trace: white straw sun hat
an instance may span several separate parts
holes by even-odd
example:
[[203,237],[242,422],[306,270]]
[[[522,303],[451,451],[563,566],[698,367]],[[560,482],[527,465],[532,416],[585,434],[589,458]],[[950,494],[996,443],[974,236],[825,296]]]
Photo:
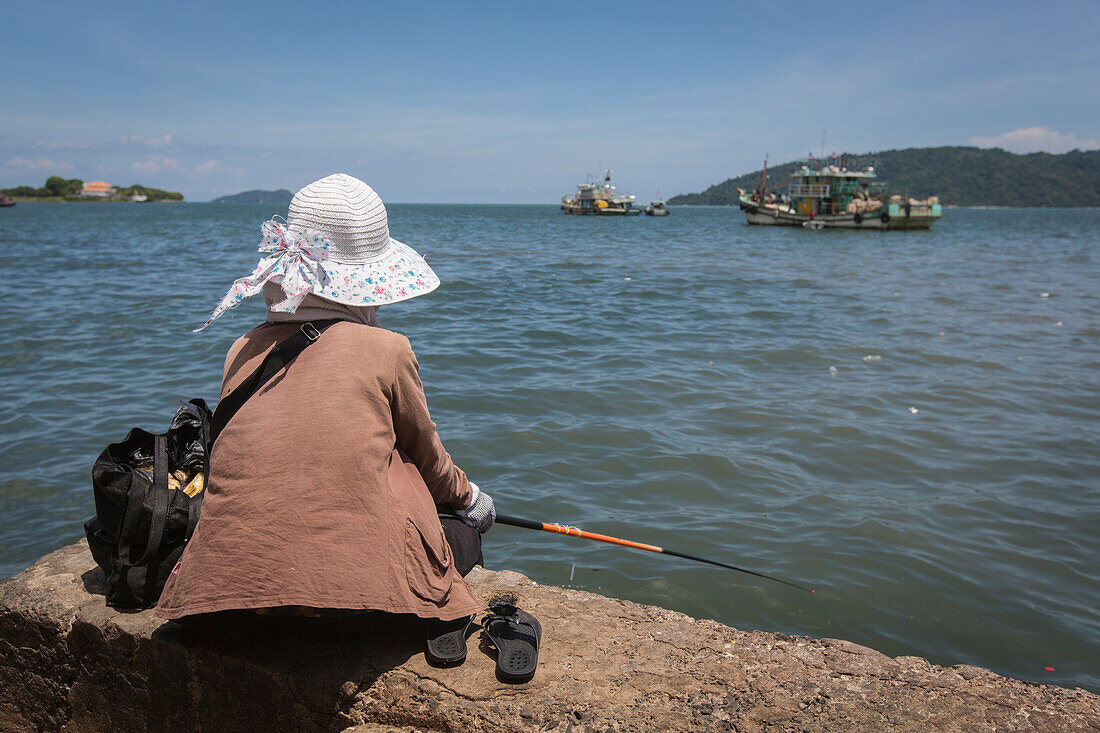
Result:
[[398,302],[430,292],[439,286],[439,279],[420,255],[411,248],[390,237],[385,207],[375,191],[362,181],[344,174],[334,174],[302,188],[293,197],[285,225],[273,219],[263,223],[260,251],[269,254],[260,260],[253,273],[234,282],[203,328],[245,298],[259,293],[266,282],[280,283],[286,299],[270,306],[272,311],[293,313],[309,293],[334,302],[352,306],[375,306]]

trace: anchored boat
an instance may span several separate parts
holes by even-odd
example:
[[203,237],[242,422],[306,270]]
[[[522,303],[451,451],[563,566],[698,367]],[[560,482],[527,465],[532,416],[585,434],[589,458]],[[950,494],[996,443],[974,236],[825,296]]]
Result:
[[611,183],[611,169],[607,169],[601,182],[588,182],[578,185],[578,192],[573,196],[566,195],[562,197],[561,208],[566,214],[599,215],[640,215],[642,211],[633,208],[635,196],[623,193],[618,193]]
[[660,192],[658,192],[655,200],[651,201],[650,204],[644,207],[644,213],[648,216],[666,216],[670,214],[670,212],[666,207]]
[[748,194],[739,188],[740,206],[749,224],[799,226],[816,229],[831,228],[893,230],[927,229],[943,214],[938,198],[933,196],[923,200],[887,194],[884,183],[877,180],[873,166],[859,171],[849,171],[845,165],[827,165],[816,171],[805,165],[784,181],[770,187],[766,186],[767,165],[766,161],[760,187]]

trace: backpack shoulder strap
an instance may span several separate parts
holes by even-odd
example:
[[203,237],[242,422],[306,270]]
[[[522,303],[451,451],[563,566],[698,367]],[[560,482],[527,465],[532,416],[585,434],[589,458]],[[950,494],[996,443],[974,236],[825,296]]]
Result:
[[228,395],[218,402],[211,419],[210,432],[210,445],[214,442],[233,416],[248,399],[308,346],[317,340],[323,332],[341,319],[332,319],[321,321],[303,323],[299,330],[272,349],[256,370]]

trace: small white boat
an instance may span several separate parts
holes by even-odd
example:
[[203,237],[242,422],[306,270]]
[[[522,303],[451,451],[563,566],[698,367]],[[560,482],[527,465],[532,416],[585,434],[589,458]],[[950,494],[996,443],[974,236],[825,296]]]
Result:
[[644,208],[644,213],[648,216],[667,216],[671,213],[666,207],[660,193],[658,192],[656,199]]

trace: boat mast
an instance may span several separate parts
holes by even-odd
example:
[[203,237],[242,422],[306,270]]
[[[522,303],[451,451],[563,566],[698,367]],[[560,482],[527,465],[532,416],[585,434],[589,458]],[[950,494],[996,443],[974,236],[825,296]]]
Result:
[[763,203],[766,189],[766,177],[767,169],[768,153],[766,153],[765,158],[762,174],[762,178],[760,188],[759,200]]

